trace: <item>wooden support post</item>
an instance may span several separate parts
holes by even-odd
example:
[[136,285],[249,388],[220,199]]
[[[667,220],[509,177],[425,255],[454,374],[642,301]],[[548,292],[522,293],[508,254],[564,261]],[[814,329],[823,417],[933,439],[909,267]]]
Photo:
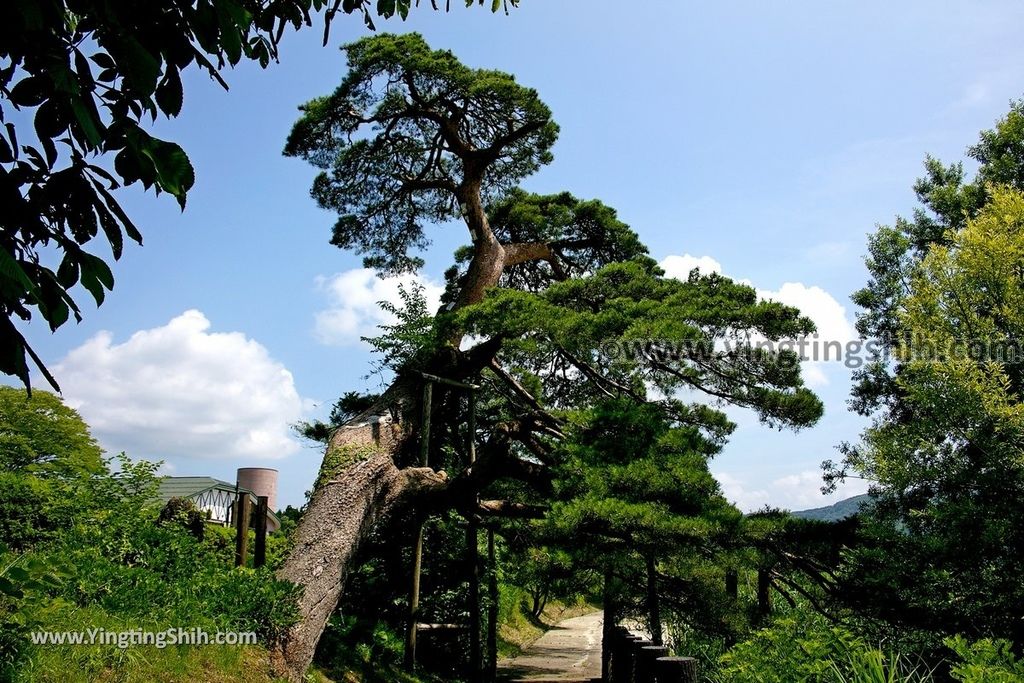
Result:
[[758,617],[761,622],[765,622],[770,616],[772,612],[771,596],[770,591],[770,570],[766,568],[759,568],[757,579],[757,591]]
[[481,679],[481,610],[479,574],[478,539],[478,526],[476,521],[471,519],[467,525],[466,536],[466,559],[468,575],[468,607],[470,647],[468,669],[468,683],[478,683]]
[[661,657],[655,661],[655,683],[698,683],[696,658],[688,657]]
[[601,680],[606,683],[611,680],[611,665],[617,639],[621,634],[616,630],[616,612],[612,585],[613,575],[610,564],[605,567],[603,579],[603,588],[602,595],[603,609],[602,632],[602,660]]
[[[726,594],[731,606],[734,607],[738,602],[738,571],[733,568],[726,569],[725,580],[725,588]],[[725,643],[728,648],[736,644],[736,640],[734,630],[729,629],[725,637]]]
[[647,604],[652,640],[654,644],[659,646],[663,644],[663,638],[657,580],[656,560],[652,554],[645,557],[647,577]]
[[[482,671],[481,662],[481,609],[479,575],[478,536],[478,523],[475,513],[469,516],[467,527],[466,546],[466,558],[468,574],[468,606],[470,647],[469,658],[469,683],[479,683]],[[470,467],[475,463],[475,393],[471,390],[468,395],[467,454]]]
[[266,543],[268,524],[269,500],[267,496],[258,496],[257,501],[255,525],[254,562],[254,567],[258,568],[264,566],[266,562]]
[[433,384],[429,381],[424,384],[422,398],[422,407],[420,433],[420,467],[428,467],[432,403],[432,392]]
[[[404,667],[411,673],[415,672],[416,666],[417,624],[419,616],[419,601],[425,521],[420,521],[413,550],[411,586],[409,597],[409,606],[404,657]],[[420,439],[420,467],[429,466],[429,451],[433,385],[431,381],[426,381],[423,388],[421,412]]]
[[467,438],[467,445],[468,461],[470,465],[474,465],[476,458],[475,438],[476,436],[476,418],[475,414],[476,408],[476,395],[474,391],[470,391],[468,395]]
[[413,550],[413,557],[412,578],[409,601],[409,607],[404,656],[404,665],[411,674],[416,671],[416,665],[417,628],[419,616],[419,601],[424,533],[424,522],[418,525],[417,534]]
[[494,529],[489,527],[487,531],[488,561],[489,570],[488,583],[489,602],[488,607],[487,639],[486,643],[487,651],[487,671],[486,680],[490,683],[496,682],[498,653],[497,646],[497,631],[499,612],[499,591]]
[[235,566],[245,566],[247,561],[248,551],[248,532],[250,524],[250,499],[248,491],[238,491],[236,498],[236,536],[235,559]]
[[637,661],[636,670],[636,679],[635,683],[654,683],[654,674],[655,660],[661,657],[665,657],[669,655],[669,649],[661,645],[654,645],[641,648]]

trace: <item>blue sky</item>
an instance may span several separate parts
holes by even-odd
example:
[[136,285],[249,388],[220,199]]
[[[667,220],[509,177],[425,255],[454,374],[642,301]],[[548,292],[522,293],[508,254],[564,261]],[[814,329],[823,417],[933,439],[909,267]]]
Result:
[[[750,282],[765,294],[803,307],[831,337],[848,335],[855,313],[848,295],[864,283],[865,235],[915,205],[911,187],[926,153],[953,161],[1023,93],[1024,48],[1019,38],[1024,6],[1017,2],[616,2],[609,0],[526,0],[508,16],[454,6],[450,14],[415,9],[408,21],[379,22],[381,30],[422,32],[433,47],[450,49],[468,65],[511,71],[549,104],[562,129],[553,163],[525,183],[527,189],[603,199],[641,235],[655,257],[678,269],[698,264]],[[326,48],[318,26],[285,37],[281,62],[264,71],[247,64],[227,73],[228,93],[195,71],[186,78],[182,117],[157,123],[154,134],[182,143],[196,167],[197,181],[183,215],[172,199],[129,189],[121,197],[145,235],[144,248],[129,248],[115,268],[116,288],[103,307],[94,310],[82,293],[86,321],[51,334],[42,324],[27,325],[28,338],[58,374],[67,400],[79,408],[106,449],[164,461],[175,474],[209,474],[233,481],[237,466],[271,466],[281,470],[280,504],[299,504],[315,475],[320,453],[291,439],[288,423],[319,415],[345,390],[374,389],[366,347],[353,340],[376,322],[373,302],[396,288],[360,271],[360,259],[328,245],[332,216],[318,209],[307,195],[314,169],[280,153],[299,104],[334,89],[345,72],[339,45],[368,33],[358,18],[338,17]],[[846,412],[850,373],[838,363],[810,367],[808,374],[827,407],[821,424],[798,434],[763,429],[752,416],[732,411],[740,426],[726,451],[711,464],[729,496],[747,510],[768,503],[796,509],[820,504],[818,466],[842,440],[855,439],[863,423]],[[436,283],[465,234],[459,226],[438,226],[422,278]],[[842,494],[862,491],[856,482]]]

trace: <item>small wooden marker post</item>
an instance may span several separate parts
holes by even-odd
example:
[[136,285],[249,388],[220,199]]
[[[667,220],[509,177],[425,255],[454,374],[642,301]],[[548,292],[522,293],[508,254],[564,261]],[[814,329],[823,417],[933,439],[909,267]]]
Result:
[[266,496],[257,496],[255,527],[254,560],[254,567],[257,568],[264,566],[266,562],[266,553],[267,521],[269,510],[269,498]]
[[696,659],[689,657],[660,657],[655,662],[655,683],[698,683]]
[[248,554],[248,531],[250,524],[250,512],[251,510],[249,492],[238,490],[236,501],[235,519],[236,527],[235,566],[245,566]]
[[771,596],[770,589],[771,585],[770,578],[770,570],[766,568],[759,568],[757,578],[757,593],[758,617],[761,622],[767,621],[772,612]]

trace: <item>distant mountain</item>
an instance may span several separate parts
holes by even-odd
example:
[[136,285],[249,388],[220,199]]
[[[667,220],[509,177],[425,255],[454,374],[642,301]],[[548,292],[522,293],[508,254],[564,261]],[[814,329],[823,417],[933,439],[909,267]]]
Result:
[[829,506],[791,512],[793,516],[804,519],[824,521],[838,521],[856,514],[862,507],[871,503],[871,498],[867,493],[839,501]]

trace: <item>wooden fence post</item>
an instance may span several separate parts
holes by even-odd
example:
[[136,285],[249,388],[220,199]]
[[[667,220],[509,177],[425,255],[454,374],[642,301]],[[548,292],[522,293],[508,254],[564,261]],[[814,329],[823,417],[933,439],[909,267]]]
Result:
[[655,683],[697,683],[697,661],[691,657],[660,657],[655,662]]
[[613,577],[610,564],[605,566],[602,591],[603,613],[602,625],[601,680],[606,683],[610,680],[611,664],[615,644],[619,632],[615,624],[616,610],[613,603],[613,593],[611,584]]
[[667,647],[661,645],[645,646],[639,650],[636,668],[636,683],[654,683],[654,673],[655,660],[661,657],[665,657],[669,655],[669,651]]
[[647,579],[647,605],[650,628],[653,643],[659,646],[663,644],[663,639],[657,579],[657,572],[656,561],[653,555],[647,555],[645,559]]
[[628,630],[624,630],[617,639],[615,649],[612,655],[612,661],[611,674],[613,683],[630,683],[632,673],[634,656],[633,643],[640,638],[630,633]]
[[258,568],[264,566],[266,562],[266,541],[268,524],[269,500],[267,496],[258,496],[257,501],[255,525],[254,562],[254,567]]
[[236,536],[235,559],[235,566],[245,566],[247,561],[248,549],[248,531],[250,524],[250,499],[248,491],[239,491],[236,497]]
[[633,641],[631,645],[632,653],[632,667],[626,680],[630,683],[638,683],[638,675],[640,671],[641,663],[640,665],[641,652],[644,647],[654,646],[653,642],[644,638],[640,638]]
[[725,588],[727,596],[733,601],[738,600],[738,573],[736,569],[727,569],[725,577]]
[[[725,579],[725,591],[731,607],[735,607],[738,602],[738,571],[734,568],[730,568],[726,570]],[[734,631],[730,628],[725,637],[725,645],[728,647],[735,645],[736,641]]]

